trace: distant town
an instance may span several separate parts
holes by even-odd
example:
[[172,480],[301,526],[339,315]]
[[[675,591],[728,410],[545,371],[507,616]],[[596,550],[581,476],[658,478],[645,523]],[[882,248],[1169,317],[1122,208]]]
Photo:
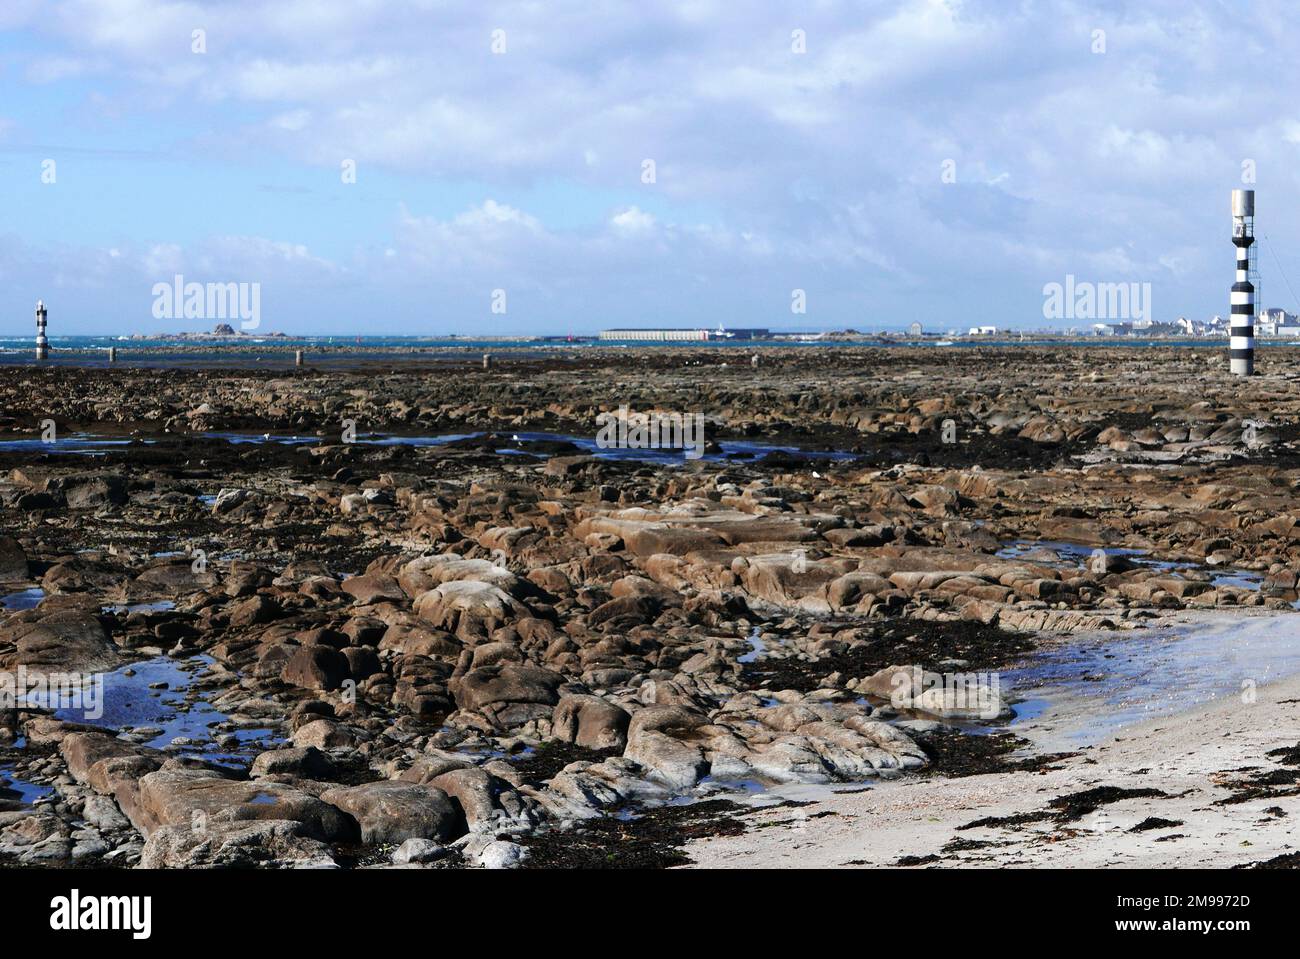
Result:
[[[928,329],[918,320],[902,330],[860,331],[852,328],[824,331],[783,331],[754,327],[636,327],[606,329],[595,335],[496,335],[496,340],[540,343],[723,342],[759,342],[922,341],[943,345],[949,341],[977,339],[1048,339],[1094,337],[1153,339],[1221,339],[1229,336],[1230,320],[1217,314],[1205,321],[1180,317],[1172,321],[1134,320],[1074,327],[1013,328],[983,325],[942,330]],[[290,338],[281,331],[246,331],[222,322],[209,332],[141,333],[117,337],[121,340],[261,340]],[[1281,309],[1263,310],[1254,320],[1255,337],[1293,339],[1300,344],[1300,316]],[[484,336],[449,333],[411,339],[481,340]]]
[[[1230,319],[1217,314],[1205,321],[1180,317],[1173,321],[1133,320],[1074,327],[1012,328],[984,325],[942,330],[928,329],[919,320],[900,331],[862,331],[848,329],[824,332],[776,331],[765,328],[719,328],[715,330],[700,327],[616,328],[601,331],[597,339],[606,342],[653,341],[703,342],[722,340],[756,341],[899,340],[945,341],[959,339],[1005,337],[1021,339],[1029,337],[1073,337],[1194,338],[1220,339],[1229,336]],[[1281,309],[1263,310],[1255,320],[1255,337],[1300,338],[1300,315]],[[585,340],[589,337],[567,337],[571,340]],[[542,339],[564,339],[557,337],[546,337]]]

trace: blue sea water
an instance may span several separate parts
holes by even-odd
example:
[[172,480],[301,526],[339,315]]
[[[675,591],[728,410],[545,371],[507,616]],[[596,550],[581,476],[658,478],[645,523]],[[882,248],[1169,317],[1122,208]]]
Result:
[[[918,347],[915,342],[888,339],[842,340],[789,339],[773,340],[720,339],[700,342],[600,341],[590,337],[476,338],[398,336],[243,336],[185,341],[171,337],[50,336],[51,364],[81,366],[107,364],[107,349],[117,347],[119,365],[198,365],[266,362],[268,366],[292,364],[294,349],[306,351],[308,365],[330,357],[351,361],[393,360],[405,352],[415,359],[453,358],[468,352],[540,352],[604,349],[686,348],[723,351],[780,348]],[[1222,349],[1227,346],[1222,338],[1176,341],[1115,337],[1040,338],[1009,336],[992,339],[959,339],[941,346],[932,340],[918,346],[927,349],[958,349],[997,347],[1126,347],[1177,346]],[[0,337],[0,365],[35,364],[33,335]],[[1260,340],[1256,344],[1263,348],[1298,344]]]
[[[575,452],[605,459],[657,463],[665,465],[681,465],[689,461],[682,448],[602,448],[592,437],[540,432],[521,432],[509,435],[499,434],[500,444],[494,451],[503,454],[535,453],[529,443],[561,442],[574,444]],[[75,437],[46,443],[34,438],[0,438],[0,452],[28,451],[42,454],[100,456],[130,444],[130,439],[79,434]],[[801,460],[851,460],[855,454],[841,450],[804,450],[796,446],[758,443],[744,440],[725,440],[699,458],[709,461],[757,459],[772,453],[784,453]],[[355,442],[361,445],[433,447],[488,434],[482,433],[456,433],[424,436],[402,436],[386,434],[359,434]],[[322,437],[313,435],[261,434],[215,431],[201,434],[202,438],[221,440],[237,445],[276,444],[287,446],[301,446],[325,442]],[[199,496],[200,501],[210,503],[216,499],[212,496]],[[0,597],[0,602],[8,602],[8,598]],[[550,453],[536,453],[545,457]]]

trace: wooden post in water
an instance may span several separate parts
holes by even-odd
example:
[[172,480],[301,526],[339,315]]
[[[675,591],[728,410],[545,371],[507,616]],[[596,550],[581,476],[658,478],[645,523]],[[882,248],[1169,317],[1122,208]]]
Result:
[[108,363],[115,363],[117,359],[117,351],[116,347],[108,347]]
[[486,371],[492,370],[492,357],[490,353],[484,353],[482,359],[482,368]]
[[295,350],[295,367],[302,367],[304,363],[304,350]]

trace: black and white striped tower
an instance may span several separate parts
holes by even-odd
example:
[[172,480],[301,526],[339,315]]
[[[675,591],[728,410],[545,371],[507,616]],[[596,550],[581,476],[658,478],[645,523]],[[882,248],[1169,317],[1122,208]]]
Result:
[[1248,376],[1254,373],[1254,356],[1255,288],[1250,281],[1251,263],[1251,250],[1254,240],[1254,190],[1234,189],[1231,196],[1231,206],[1233,221],[1233,242],[1236,249],[1236,278],[1230,292],[1230,372],[1234,375]]
[[36,360],[47,360],[49,353],[49,346],[46,334],[47,318],[47,311],[42,301],[38,300],[36,307]]

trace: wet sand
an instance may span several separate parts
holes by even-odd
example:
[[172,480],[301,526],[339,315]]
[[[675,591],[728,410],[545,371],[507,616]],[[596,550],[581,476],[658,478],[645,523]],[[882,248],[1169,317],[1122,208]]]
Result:
[[[789,812],[756,811],[739,817],[748,825],[783,818],[784,824],[689,844],[684,851],[701,868],[818,868],[850,866],[982,867],[1229,867],[1300,858],[1300,802],[1295,751],[1300,739],[1300,675],[1259,686],[1254,703],[1229,695],[1171,715],[1135,724],[1039,772],[1011,772],[955,778],[908,778],[849,793],[822,786],[780,791],[779,797],[813,802]],[[1091,791],[1112,789],[1165,794],[1118,796],[1099,793],[1082,804],[1096,807],[1080,815],[1061,816],[1061,798]],[[1261,779],[1278,780],[1268,785],[1250,785]],[[1005,820],[971,827],[980,820]]]

